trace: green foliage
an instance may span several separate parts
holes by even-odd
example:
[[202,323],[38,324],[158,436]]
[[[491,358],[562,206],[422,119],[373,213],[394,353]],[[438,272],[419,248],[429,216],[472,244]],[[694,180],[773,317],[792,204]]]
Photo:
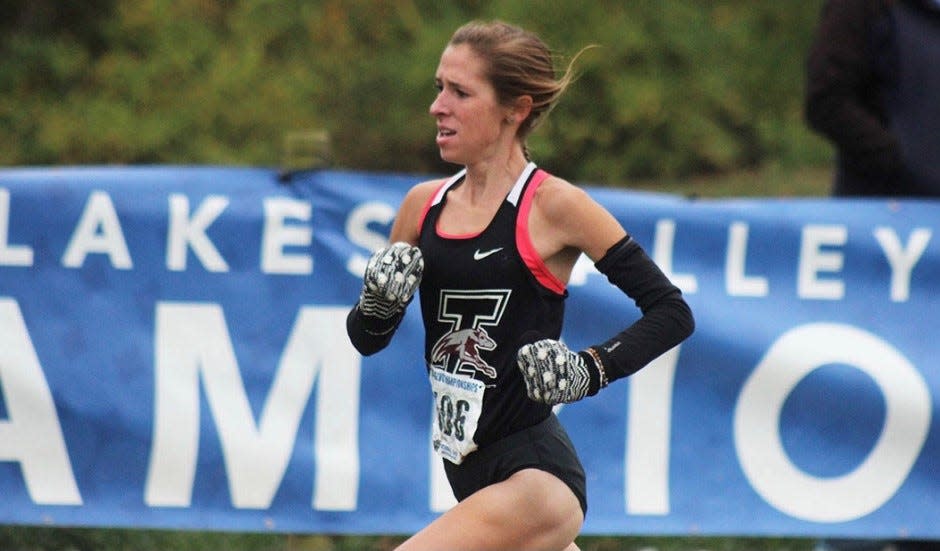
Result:
[[334,165],[353,169],[434,172],[453,170],[440,162],[433,140],[434,124],[426,110],[434,96],[433,75],[441,50],[454,29],[471,18],[502,18],[538,32],[565,60],[592,44],[574,63],[580,76],[529,145],[538,162],[573,180],[622,185],[638,179],[728,172],[772,163],[790,165],[825,164],[832,152],[806,128],[802,118],[803,60],[822,0],[792,4],[743,0],[530,1],[524,1],[320,0],[96,0],[71,4],[44,0],[10,0],[0,8],[0,133],[7,145],[0,149],[0,165],[149,163],[278,165],[287,133],[323,129],[331,136]]

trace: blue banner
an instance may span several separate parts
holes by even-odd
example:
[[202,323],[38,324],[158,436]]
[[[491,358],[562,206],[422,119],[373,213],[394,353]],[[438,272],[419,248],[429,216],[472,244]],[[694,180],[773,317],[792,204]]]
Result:
[[[417,308],[412,308],[388,350],[361,358],[345,338],[344,316],[357,297],[369,252],[384,245],[396,207],[419,176],[314,170],[281,182],[273,169],[205,167],[0,169],[0,523],[217,530],[347,533],[411,533],[454,504],[439,461],[430,450],[431,397],[422,357],[422,333]],[[940,204],[909,200],[759,199],[691,200],[667,195],[588,188],[624,225],[683,290],[697,318],[696,334],[634,376],[558,411],[589,473],[586,534],[902,537],[940,539],[940,431],[933,422],[940,394],[937,328],[940,323],[940,245],[934,237]],[[636,307],[583,258],[572,275],[564,338],[574,349],[601,342],[637,319]]]

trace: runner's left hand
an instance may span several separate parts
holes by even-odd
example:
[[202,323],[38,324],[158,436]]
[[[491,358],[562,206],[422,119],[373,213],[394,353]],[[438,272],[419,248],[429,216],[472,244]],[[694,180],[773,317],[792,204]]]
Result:
[[530,399],[551,405],[574,402],[587,396],[590,384],[590,369],[595,364],[587,353],[574,353],[562,342],[551,339],[544,339],[521,347],[517,354],[517,363],[527,387],[527,393]]

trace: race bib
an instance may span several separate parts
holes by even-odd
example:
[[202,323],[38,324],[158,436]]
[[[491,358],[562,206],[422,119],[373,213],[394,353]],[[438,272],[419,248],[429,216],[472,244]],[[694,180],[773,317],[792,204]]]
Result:
[[435,403],[435,417],[433,424],[432,444],[435,451],[444,458],[455,464],[460,464],[467,455],[478,448],[473,439],[481,413],[485,384],[468,376],[448,373],[432,367],[429,376]]

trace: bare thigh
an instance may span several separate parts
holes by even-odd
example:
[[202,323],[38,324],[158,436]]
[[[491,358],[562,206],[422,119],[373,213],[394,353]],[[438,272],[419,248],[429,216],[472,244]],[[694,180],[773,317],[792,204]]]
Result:
[[499,550],[503,549],[573,551],[578,549],[574,542],[583,522],[583,516],[579,502],[569,487],[552,474],[536,469],[523,469],[504,481],[482,489],[459,503],[401,545],[399,551],[454,549]]

